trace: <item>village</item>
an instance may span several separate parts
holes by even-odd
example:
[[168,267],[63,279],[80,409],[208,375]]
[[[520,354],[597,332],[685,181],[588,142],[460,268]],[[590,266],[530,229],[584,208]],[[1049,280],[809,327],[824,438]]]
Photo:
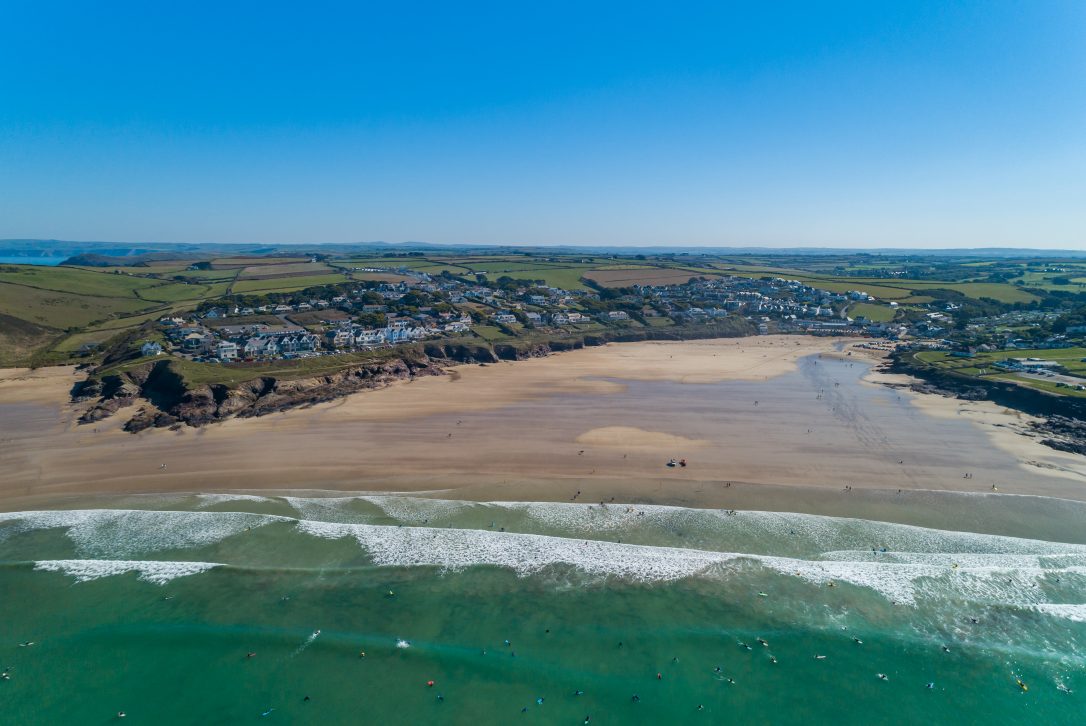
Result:
[[901,309],[892,301],[888,309],[900,313],[891,321],[870,320],[857,311],[875,299],[862,290],[830,291],[780,277],[756,279],[734,276],[694,277],[685,283],[568,290],[534,281],[478,275],[474,280],[445,274],[433,277],[404,269],[373,269],[371,273],[400,274],[400,281],[361,281],[289,293],[234,296],[206,303],[188,316],[166,316],[159,321],[162,336],[142,343],[142,355],[168,353],[195,361],[225,364],[295,359],[385,348],[430,339],[465,337],[514,339],[533,331],[562,335],[611,329],[682,326],[687,329],[726,319],[741,320],[748,334],[791,333],[860,336],[884,339],[894,345],[956,352],[961,355],[1000,348],[1069,347],[1073,344],[1067,335],[1048,336],[1044,341],[1007,334],[997,342],[989,334],[1001,324],[1015,323],[1013,331],[1030,330],[1031,313],[1015,312],[956,326],[960,305],[942,300]]

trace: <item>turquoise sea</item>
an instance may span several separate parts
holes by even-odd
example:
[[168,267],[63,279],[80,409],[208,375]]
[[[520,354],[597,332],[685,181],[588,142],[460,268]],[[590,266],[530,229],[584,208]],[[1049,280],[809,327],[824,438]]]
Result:
[[[4,723],[108,723],[124,711],[127,723],[723,723],[1082,723],[1086,669],[1086,546],[816,515],[612,504],[480,503],[385,495],[278,497],[218,494],[114,499],[97,508],[0,514],[0,696]],[[1082,505],[1069,505],[1065,516],[1082,521]]]

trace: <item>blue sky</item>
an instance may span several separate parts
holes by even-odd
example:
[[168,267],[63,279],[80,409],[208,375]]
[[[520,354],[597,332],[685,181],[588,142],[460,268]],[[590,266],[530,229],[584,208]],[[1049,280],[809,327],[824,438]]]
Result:
[[958,247],[981,246],[1086,247],[1086,2],[524,3],[62,3],[10,0],[0,5],[0,236],[129,241],[333,242],[422,240],[447,243]]

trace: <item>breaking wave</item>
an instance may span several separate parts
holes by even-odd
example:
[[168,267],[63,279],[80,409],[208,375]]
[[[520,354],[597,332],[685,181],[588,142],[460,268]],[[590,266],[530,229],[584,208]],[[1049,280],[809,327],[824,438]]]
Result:
[[58,572],[74,577],[78,583],[133,572],[139,573],[139,579],[159,585],[163,585],[177,578],[199,574],[221,565],[217,563],[192,562],[144,561],[118,560],[45,560],[34,563],[34,570]]
[[[81,559],[47,560],[37,568],[67,572],[82,581],[133,570],[152,583],[201,572],[215,565],[204,563],[157,562],[146,558],[156,552],[209,548],[241,533],[277,523],[314,539],[354,539],[368,563],[380,567],[432,567],[451,572],[479,566],[500,567],[526,577],[551,568],[573,568],[591,578],[613,578],[642,583],[665,582],[694,577],[721,579],[758,568],[819,586],[845,584],[869,590],[892,602],[909,605],[928,600],[994,604],[1018,603],[1048,614],[1086,621],[1086,604],[1056,604],[1057,600],[1080,599],[1086,591],[1086,546],[933,529],[855,519],[770,512],[730,512],[658,506],[590,505],[562,503],[479,503],[378,495],[327,498],[263,497],[216,495],[201,501],[215,504],[279,501],[300,517],[233,511],[173,511],[101,509],[0,514],[0,541],[33,530],[61,528]],[[264,555],[272,565],[278,544]],[[494,527],[494,519],[505,523],[506,532]],[[209,559],[226,557],[216,549]]]

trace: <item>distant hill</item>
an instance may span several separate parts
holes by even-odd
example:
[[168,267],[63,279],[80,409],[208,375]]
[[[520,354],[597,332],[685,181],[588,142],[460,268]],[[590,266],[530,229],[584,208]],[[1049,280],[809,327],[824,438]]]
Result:
[[[444,244],[413,241],[404,242],[306,243],[274,245],[236,243],[147,243],[131,244],[103,241],[77,241],[22,239],[0,239],[0,257],[51,257],[114,258],[109,264],[132,264],[116,258],[183,259],[210,253],[225,255],[241,253],[255,255],[282,253],[343,255],[376,250],[451,252],[469,253],[475,251],[488,253],[581,254],[613,254],[696,255],[700,254],[778,256],[859,255],[963,257],[996,258],[1037,257],[1050,258],[1086,258],[1086,250],[1060,250],[1017,248],[929,249],[899,248],[871,248],[859,249],[816,247],[769,248],[765,247],[696,247],[650,246],[645,247],[594,245],[581,246],[561,245],[557,246]],[[73,264],[105,264],[81,262]]]

